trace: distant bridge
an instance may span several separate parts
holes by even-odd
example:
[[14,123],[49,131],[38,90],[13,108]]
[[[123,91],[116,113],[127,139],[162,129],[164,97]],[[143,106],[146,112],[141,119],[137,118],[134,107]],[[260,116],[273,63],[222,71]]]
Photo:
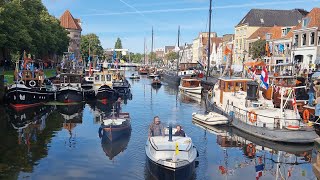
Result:
[[140,63],[139,63],[119,63],[119,66],[122,67],[139,67],[144,65]]

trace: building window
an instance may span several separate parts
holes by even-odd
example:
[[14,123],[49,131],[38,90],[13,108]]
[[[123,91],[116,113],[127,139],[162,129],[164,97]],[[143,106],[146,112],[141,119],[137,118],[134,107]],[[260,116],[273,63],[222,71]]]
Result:
[[298,46],[298,42],[299,36],[298,34],[294,36],[294,45],[297,46]]
[[315,43],[315,32],[311,32],[310,35],[310,45],[314,45]]
[[268,33],[266,35],[266,40],[270,40],[271,39],[271,35],[272,34]]
[[309,20],[309,18],[303,18],[302,21],[302,26],[303,28],[308,26]]
[[302,34],[302,38],[301,36],[302,40],[302,46],[305,46],[306,44],[306,34]]
[[318,36],[318,46],[320,46],[320,33]]

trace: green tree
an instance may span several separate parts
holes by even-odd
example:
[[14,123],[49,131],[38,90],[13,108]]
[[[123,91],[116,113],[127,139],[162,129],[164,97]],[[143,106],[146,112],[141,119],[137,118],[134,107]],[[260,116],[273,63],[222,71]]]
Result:
[[133,63],[141,63],[143,61],[144,55],[139,53],[135,53],[137,54],[133,54],[133,56],[131,56],[131,59]]
[[81,52],[83,56],[88,57],[89,55],[89,45],[90,47],[90,56],[97,55],[100,57],[102,57],[104,54],[103,47],[102,49],[101,43],[98,36],[96,34],[90,33],[91,34],[83,35],[81,38]]
[[[122,49],[123,47],[122,46],[122,42],[120,38],[118,37],[115,43],[115,47],[113,48],[118,49]],[[120,58],[122,55],[122,54],[119,50],[117,53],[117,58],[120,59]]]
[[40,0],[30,0],[26,1],[14,0],[0,0],[0,59],[10,59],[10,54],[16,55],[16,54],[22,54],[24,50],[31,54],[36,55],[37,59],[49,57],[66,51],[69,44],[69,39],[67,35],[67,31],[62,28],[58,19],[49,14],[47,10]]
[[178,53],[171,51],[173,52],[169,52],[169,53],[165,55],[165,57],[168,61],[172,61],[176,59],[178,59]]
[[256,41],[251,44],[251,49],[250,47],[249,52],[253,59],[257,59],[257,58],[261,59],[264,55],[265,57],[265,52],[266,40],[262,40],[260,39]]

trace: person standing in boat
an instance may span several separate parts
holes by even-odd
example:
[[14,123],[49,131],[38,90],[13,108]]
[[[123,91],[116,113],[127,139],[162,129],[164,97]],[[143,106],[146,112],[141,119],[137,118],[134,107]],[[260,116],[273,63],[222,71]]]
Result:
[[162,125],[159,117],[157,116],[155,116],[153,120],[153,121],[149,127],[148,136],[149,138],[155,136],[164,136],[165,134],[164,126]]
[[183,131],[181,126],[179,125],[177,125],[176,128],[177,129],[174,135],[174,136],[178,136],[185,137],[185,132]]
[[315,93],[316,92],[318,91],[316,87],[314,86],[317,84],[317,80],[313,81],[310,85],[308,93],[309,95],[308,105],[312,107],[313,106],[313,102]]
[[115,105],[116,117],[119,117],[121,109],[121,97],[119,97],[117,101],[116,100]]

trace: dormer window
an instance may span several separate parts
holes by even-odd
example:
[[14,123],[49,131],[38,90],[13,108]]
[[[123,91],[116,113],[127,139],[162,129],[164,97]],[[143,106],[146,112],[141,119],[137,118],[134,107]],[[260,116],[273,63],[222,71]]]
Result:
[[289,27],[285,27],[287,28],[282,28],[282,37],[286,36],[290,31],[292,29]]
[[272,33],[271,35],[271,33],[267,33],[266,36],[266,40],[270,40],[271,38]]
[[261,18],[260,20],[262,25],[263,23],[264,25],[264,19]]
[[308,18],[303,18],[302,21],[302,27],[304,28],[308,26],[310,19]]

